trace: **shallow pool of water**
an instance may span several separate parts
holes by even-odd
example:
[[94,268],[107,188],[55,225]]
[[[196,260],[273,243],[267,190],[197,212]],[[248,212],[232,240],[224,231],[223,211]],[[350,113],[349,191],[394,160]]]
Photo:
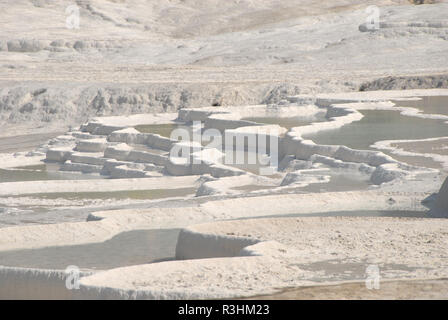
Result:
[[20,168],[4,169],[0,169],[0,183],[5,182],[32,181],[60,180],[77,180],[98,179],[106,178],[98,174],[83,174],[79,173],[58,171],[55,169],[48,169],[39,165],[34,168],[24,167]]
[[401,115],[399,111],[371,110],[362,110],[361,112],[364,116],[360,121],[356,121],[337,129],[324,131],[304,136],[305,138],[313,140],[316,144],[333,145],[344,145],[354,149],[372,149],[370,146],[378,141],[385,140],[420,139],[448,136],[448,125],[444,121],[419,118]]
[[311,184],[305,187],[300,188],[299,190],[311,193],[314,192],[338,192],[360,190],[365,190],[373,185],[370,181],[368,175],[360,175],[339,173],[335,170],[330,170],[332,171],[322,172],[322,174],[330,176],[330,181],[327,183],[317,183]]
[[91,244],[57,247],[57,246],[38,249],[17,250],[5,252],[0,252],[0,265],[18,267],[46,269],[65,269],[72,264],[82,269],[108,269],[132,265],[145,264],[158,261],[174,259],[179,229],[154,229],[152,230],[135,230],[121,233],[104,242]]
[[53,206],[48,207],[42,206],[28,206],[24,205],[20,206],[11,206],[0,205],[0,228],[23,225],[50,224],[68,222],[79,222],[86,221],[89,214],[92,209],[86,208],[85,207],[69,208],[64,207],[60,209],[56,208]]
[[0,153],[10,153],[24,151],[28,151],[33,149],[45,143],[49,140],[58,136],[64,134],[64,132],[52,132],[48,133],[40,133],[35,134],[19,135],[8,137],[0,137]]
[[180,197],[194,194],[197,188],[189,188],[167,189],[139,190],[130,190],[107,192],[102,192],[98,191],[94,192],[75,192],[41,193],[29,194],[18,196],[10,196],[10,198],[16,198],[25,197],[56,200],[54,199],[75,200],[93,200],[97,199],[106,200],[112,199],[121,200],[126,199],[143,200],[160,199],[172,197]]
[[322,113],[315,116],[311,118],[297,117],[250,117],[242,118],[241,120],[251,121],[256,123],[274,125],[276,124],[289,130],[290,128],[308,125],[314,122],[320,122],[327,121],[324,113]]
[[433,153],[443,155],[448,155],[448,138],[440,138],[436,140],[424,141],[416,141],[406,142],[392,143],[391,146],[393,147],[397,147],[406,151],[410,151],[420,153]]
[[392,102],[396,104],[397,107],[411,107],[419,109],[422,113],[427,114],[437,114],[444,115],[448,116],[448,96],[428,96],[426,97],[421,97],[421,100],[399,100],[401,101],[392,100]]

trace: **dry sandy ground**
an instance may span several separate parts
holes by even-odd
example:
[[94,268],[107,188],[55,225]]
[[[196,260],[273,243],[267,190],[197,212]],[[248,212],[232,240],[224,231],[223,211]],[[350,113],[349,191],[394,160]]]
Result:
[[448,299],[448,279],[437,279],[435,280],[389,281],[380,283],[380,289],[367,289],[364,282],[349,283],[326,286],[320,286],[304,287],[293,289],[288,289],[276,294],[256,296],[247,299],[273,300],[342,300],[346,299],[351,300],[379,300],[384,299],[388,300],[431,299],[444,300]]

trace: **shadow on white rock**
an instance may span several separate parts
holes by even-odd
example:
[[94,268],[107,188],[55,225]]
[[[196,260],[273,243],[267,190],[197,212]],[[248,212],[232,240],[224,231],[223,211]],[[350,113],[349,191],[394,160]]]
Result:
[[446,178],[440,189],[439,193],[437,194],[435,204],[433,208],[428,213],[431,217],[448,218],[448,178]]

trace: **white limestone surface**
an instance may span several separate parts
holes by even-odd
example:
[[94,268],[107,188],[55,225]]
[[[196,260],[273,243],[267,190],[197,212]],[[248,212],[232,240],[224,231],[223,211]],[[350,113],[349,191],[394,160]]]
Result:
[[327,217],[323,218],[300,218],[262,219],[208,223],[187,228],[180,234],[177,252],[178,257],[197,260],[186,260],[120,268],[98,273],[81,279],[82,290],[89,296],[105,298],[158,299],[195,299],[230,298],[270,293],[289,287],[364,280],[368,265],[375,265],[379,267],[381,279],[413,279],[446,277],[448,262],[446,251],[447,234],[442,231],[447,228],[448,220],[435,224],[429,219],[379,218],[349,218]]
[[112,179],[108,180],[102,179],[78,180],[64,180],[34,181],[6,182],[0,184],[0,196],[25,195],[39,193],[53,193],[76,192],[108,192],[130,190],[176,189],[191,187],[195,186],[199,176],[190,175],[192,176],[172,177],[168,176],[160,177],[136,179]]

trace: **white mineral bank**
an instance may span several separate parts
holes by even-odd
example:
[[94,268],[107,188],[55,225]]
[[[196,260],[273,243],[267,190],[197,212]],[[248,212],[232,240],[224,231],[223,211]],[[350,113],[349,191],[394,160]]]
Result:
[[[327,217],[323,218],[305,218],[261,219],[241,221],[233,221],[193,226],[184,230],[180,237],[183,242],[177,249],[178,258],[201,258],[197,260],[178,261],[120,268],[96,274],[82,279],[82,289],[93,296],[100,294],[105,298],[150,298],[154,299],[217,298],[235,297],[276,292],[276,288],[315,284],[315,278],[322,277],[320,284],[339,282],[332,276],[319,274],[309,268],[317,261],[339,261],[343,264],[359,264],[361,269],[353,274],[354,278],[362,282],[365,278],[365,265],[380,263],[383,267],[381,275],[383,280],[404,276],[399,265],[411,265],[416,269],[411,273],[405,273],[407,279],[430,278],[438,278],[447,274],[447,254],[443,249],[448,238],[443,231],[447,227],[448,221],[444,220],[438,224],[426,219],[402,219],[398,221],[393,218],[348,218]],[[401,241],[401,237],[406,237],[408,242]],[[232,258],[218,258],[218,257],[235,256]],[[423,246],[422,241],[431,243]],[[395,244],[386,246],[385,242]]]
[[[88,171],[107,170],[123,177],[141,173],[143,167],[128,163],[145,160],[158,161],[154,168],[165,165],[164,158],[140,153],[118,144],[145,141],[166,149],[173,142],[159,137],[140,135],[130,127],[141,124],[173,124],[179,115],[177,108],[203,107],[215,104],[240,106],[232,109],[243,109],[250,105],[279,102],[287,96],[302,103],[313,101],[330,109],[334,116],[330,122],[293,130],[286,135],[285,145],[302,159],[339,166],[347,165],[368,170],[380,187],[376,190],[330,193],[267,195],[256,197],[236,197],[188,202],[189,206],[172,208],[128,209],[92,213],[88,222],[11,227],[0,229],[0,250],[7,252],[12,250],[99,243],[130,230],[162,228],[183,228],[177,250],[178,258],[206,258],[201,260],[173,261],[114,269],[82,276],[80,292],[68,292],[64,285],[64,275],[61,271],[0,267],[0,297],[7,297],[12,292],[26,296],[38,292],[40,297],[69,298],[212,298],[246,296],[271,292],[276,288],[315,284],[316,273],[306,265],[332,259],[354,259],[348,263],[381,263],[383,257],[392,264],[385,268],[384,278],[446,278],[446,220],[377,218],[283,218],[224,221],[231,219],[350,210],[426,210],[419,202],[440,189],[445,175],[399,164],[376,152],[360,152],[341,146],[324,147],[300,138],[304,133],[339,127],[361,118],[358,110],[369,108],[391,108],[390,99],[431,95],[447,95],[445,90],[355,93],[361,83],[385,76],[420,76],[444,74],[448,71],[446,11],[447,3],[413,6],[406,1],[383,0],[374,3],[380,7],[381,29],[375,32],[363,32],[367,14],[364,9],[372,1],[269,1],[160,1],[80,2],[80,30],[66,29],[66,9],[73,1],[20,1],[0,4],[3,27],[0,31],[1,137],[32,133],[65,132],[68,125],[78,126],[88,121],[86,131],[58,137],[57,144],[33,153],[0,154],[1,168],[40,164],[46,153],[55,161],[69,161],[65,168]],[[45,187],[48,191],[83,192],[96,188],[111,191],[160,187],[196,185],[197,177],[165,177],[133,180],[18,183],[4,183],[0,188],[2,195],[33,194]],[[217,176],[202,180],[205,194],[228,193],[232,187],[257,180],[248,174],[238,178],[239,171],[210,163],[205,169]],[[185,116],[208,120],[209,126],[237,127],[243,117],[253,115],[245,110],[218,115],[206,109],[200,111],[185,111]],[[446,217],[447,182],[444,182],[431,213]],[[403,108],[408,115],[437,118]],[[172,167],[173,172],[184,174],[191,168]],[[396,269],[398,265],[413,266],[412,271]],[[344,110],[330,105],[337,102],[346,104]],[[315,110],[311,107],[300,110],[312,114]],[[328,277],[325,282],[334,283],[339,280]]]
[[[421,201],[437,190],[442,178],[436,171],[428,171],[423,183],[399,175],[375,191],[273,195],[237,198],[199,202],[190,207],[118,210],[92,213],[88,222],[67,223],[6,228],[0,230],[0,247],[1,251],[104,242],[121,233],[132,230],[188,227],[179,236],[176,255],[180,259],[208,258],[199,260],[168,262],[124,268],[96,273],[81,280],[83,297],[104,298],[193,298],[228,297],[266,293],[278,288],[312,283],[315,274],[299,268],[296,272],[308,275],[295,282],[281,276],[285,263],[308,263],[321,261],[330,257],[321,251],[322,256],[310,254],[303,250],[297,250],[288,237],[297,238],[296,233],[304,230],[288,222],[280,227],[285,230],[283,238],[279,238],[269,231],[276,220],[233,221],[230,225],[237,232],[240,225],[244,227],[254,225],[253,231],[243,232],[243,239],[208,234],[224,228],[218,223],[194,227],[198,223],[242,218],[323,212],[367,210],[413,210],[424,211],[424,207],[414,200]],[[170,182],[179,182],[175,187],[198,184],[198,176],[141,179],[123,179],[107,181],[94,180],[90,181],[14,182],[2,184],[3,195],[31,194],[40,190],[37,186],[46,186],[48,191],[78,192],[103,186],[109,190],[140,187],[146,189],[162,186],[170,187]],[[380,231],[398,223],[404,232],[409,229],[424,231],[423,239],[441,231],[437,228],[444,224],[434,224],[432,220],[420,219],[409,221],[410,225],[403,224],[406,219],[377,218],[373,219],[326,218],[316,219],[325,222],[325,227],[316,231],[319,237],[330,234],[328,230],[339,229],[341,223],[354,228],[342,239],[350,239],[354,236],[349,233],[364,229],[381,228],[371,234],[373,238],[386,238]],[[39,285],[41,279],[47,279],[48,295],[55,294],[60,291],[60,272],[49,277],[49,272],[8,267],[2,269],[2,275],[10,284],[19,283],[29,289]],[[337,146],[333,150],[315,144],[316,153],[332,151],[336,157],[344,160],[336,163],[356,163],[381,167],[394,171],[400,164],[396,162],[380,164],[391,160],[375,152],[357,151]],[[424,253],[412,257],[424,264],[437,266],[425,271],[421,267],[405,275],[409,278],[430,278],[444,275],[444,255],[440,259],[424,258]],[[370,246],[371,237],[357,238],[360,244],[359,252],[349,243],[344,242],[342,247],[330,249],[343,256],[343,252],[351,250],[358,263],[363,259],[375,259],[383,243],[377,243],[369,256],[365,256],[365,248]],[[336,105],[329,109],[336,116],[331,119],[339,126],[358,120],[356,107],[367,107],[361,103]],[[246,174],[241,178],[229,176],[203,180],[203,184],[215,184],[209,188],[228,190],[232,186],[253,182],[254,178]],[[395,264],[411,265],[410,256],[405,254],[398,255],[395,247],[387,254],[397,259]],[[247,282],[246,277],[267,280],[244,287],[242,283],[231,281],[236,275]],[[435,253],[444,246],[444,239],[439,242],[431,238],[437,245],[429,249],[424,245],[425,249]],[[442,187],[436,209],[444,210],[443,198],[446,188]],[[115,150],[129,152],[132,148],[118,141]],[[126,135],[136,135],[135,130],[119,130],[124,140],[128,139]],[[387,274],[391,279],[403,277],[399,269]],[[217,284],[212,279],[217,272],[227,281]],[[418,236],[410,246],[416,250],[423,244]],[[198,273],[211,284],[206,286],[195,278]],[[258,257],[244,257],[227,259],[215,257],[249,255],[254,255]],[[158,286],[152,284],[156,270],[160,271]],[[316,123],[313,130],[325,129],[326,123]],[[291,130],[300,141],[300,128]],[[233,125],[231,117],[221,123]],[[257,126],[244,127],[249,133],[252,128],[256,132]],[[4,287],[4,295],[11,289],[9,285]],[[133,277],[139,278],[143,285],[134,285],[138,282]],[[188,289],[179,289],[179,281]],[[290,149],[296,147],[285,140]],[[192,279],[185,278],[186,269]],[[248,239],[246,234],[258,234]],[[328,282],[334,282],[338,279],[328,278]],[[327,156],[327,163],[331,163],[331,158]],[[400,170],[405,173],[406,165]],[[384,165],[392,165],[391,170]],[[287,252],[286,256],[277,252]],[[308,257],[316,257],[310,262]],[[201,116],[197,110],[194,115]],[[377,104],[371,102],[372,108]],[[104,127],[100,125],[93,130]]]

